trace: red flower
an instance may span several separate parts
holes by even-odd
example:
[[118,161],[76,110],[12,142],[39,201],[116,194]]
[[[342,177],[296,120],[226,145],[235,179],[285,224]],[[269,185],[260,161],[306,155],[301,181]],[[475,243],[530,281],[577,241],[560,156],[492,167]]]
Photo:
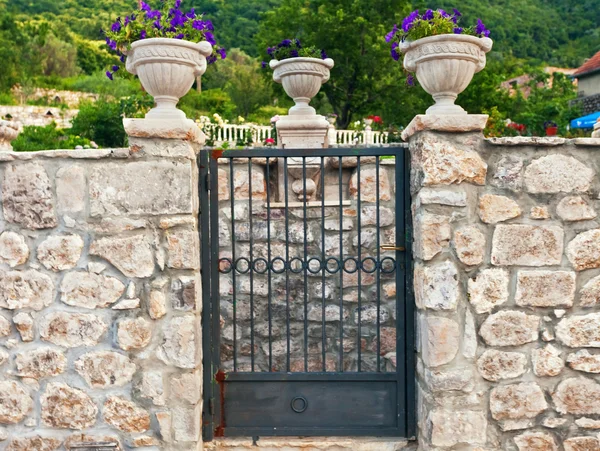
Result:
[[265,140],[265,144],[275,144],[275,140],[272,138],[268,138]]
[[370,115],[369,117],[368,115],[368,119],[373,120],[373,122],[379,124],[383,122],[381,117],[379,116],[374,115]]

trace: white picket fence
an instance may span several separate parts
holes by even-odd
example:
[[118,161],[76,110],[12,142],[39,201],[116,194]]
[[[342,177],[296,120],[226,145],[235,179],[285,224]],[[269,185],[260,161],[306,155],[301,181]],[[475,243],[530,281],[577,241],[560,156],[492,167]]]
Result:
[[[230,147],[235,147],[238,142],[246,142],[246,137],[250,131],[252,138],[252,146],[259,147],[264,145],[266,139],[271,138],[272,128],[268,126],[246,125],[237,125],[227,124],[220,127],[215,127],[214,132],[207,130],[205,132],[209,138],[213,135],[214,145],[221,146],[228,142]],[[367,129],[363,131],[349,130],[338,130],[334,129],[335,135],[331,135],[330,144],[349,145],[377,145],[387,143],[388,136],[388,132],[379,132]]]

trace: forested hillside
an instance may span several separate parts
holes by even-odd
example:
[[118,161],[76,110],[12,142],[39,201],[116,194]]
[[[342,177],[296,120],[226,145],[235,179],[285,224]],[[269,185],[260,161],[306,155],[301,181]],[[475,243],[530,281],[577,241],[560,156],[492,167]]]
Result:
[[[470,24],[480,17],[492,32],[494,50],[488,57],[488,65],[458,101],[470,111],[493,113],[498,120],[508,117],[528,124],[531,130],[539,131],[544,121],[552,120],[564,123],[577,112],[566,106],[575,93],[568,81],[538,89],[530,99],[512,98],[497,88],[503,80],[526,72],[535,75],[536,86],[549,79],[540,71],[544,65],[576,67],[600,49],[600,0],[435,0],[193,0],[183,0],[183,7],[203,12],[214,22],[217,41],[229,50],[236,49],[227,60],[211,67],[203,79],[203,94],[192,93],[183,102],[183,109],[193,116],[216,112],[234,121],[239,114],[261,122],[287,105],[288,99],[270,79],[269,71],[260,71],[260,61],[267,58],[264,49],[284,38],[297,36],[307,44],[324,48],[336,61],[331,80],[314,102],[321,113],[334,112],[340,116],[339,124],[344,127],[369,114],[382,115],[388,125],[402,126],[415,114],[424,110],[431,100],[420,88],[406,89],[401,64],[392,62],[383,36],[412,9],[457,7],[464,13],[464,23]],[[124,79],[111,83],[102,74],[114,62],[103,41],[102,28],[110,26],[111,22],[137,9],[139,0],[0,0],[0,57],[3,66],[0,72],[0,103],[15,102],[8,92],[17,83],[25,88],[50,87],[110,94],[113,98],[134,97],[126,103],[129,107],[147,103],[136,81]],[[159,0],[148,0],[157,7]]]

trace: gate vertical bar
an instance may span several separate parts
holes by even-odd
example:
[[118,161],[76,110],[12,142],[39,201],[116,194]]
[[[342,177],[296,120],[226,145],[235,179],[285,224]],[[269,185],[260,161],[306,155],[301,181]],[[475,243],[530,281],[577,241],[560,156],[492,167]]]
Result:
[[[409,245],[406,241],[405,227],[404,194],[400,191],[404,186],[404,157],[402,149],[397,149],[395,153],[395,185],[396,233],[396,285],[397,289],[396,302],[396,321],[397,337],[396,346],[397,358],[396,371],[398,383],[397,411],[399,416],[398,421],[403,417],[406,418],[406,410],[407,406],[405,390],[406,384],[406,366],[399,363],[406,361],[407,352],[406,339],[406,332],[400,334],[400,331],[405,331],[406,299],[406,294],[405,289],[399,291],[398,287],[403,287],[406,279],[405,274],[405,261],[406,251],[399,250],[399,246],[405,248]],[[407,424],[398,424],[405,430]]]
[[411,158],[407,146],[404,150],[402,176],[404,180],[403,212],[405,232],[405,246],[406,250],[404,255],[405,273],[404,289],[405,293],[405,345],[406,349],[405,372],[406,413],[407,425],[406,438],[415,440],[417,433],[417,420],[416,413],[417,409],[416,380],[416,317],[414,295],[412,249],[413,237],[411,201],[410,168]]
[[212,326],[211,330],[212,350],[212,371],[208,374],[212,378],[213,400],[211,401],[213,414],[219,423],[218,430],[222,432],[224,425],[223,423],[221,399],[216,400],[217,383],[224,383],[218,381],[217,374],[220,368],[220,313],[219,264],[220,249],[219,248],[219,221],[218,208],[219,204],[218,187],[218,159],[216,155],[211,155],[209,162],[209,169],[210,219],[210,262],[211,294],[210,298],[211,306],[211,318]]
[[200,213],[199,220],[200,224],[201,260],[201,273],[203,306],[202,323],[203,359],[203,439],[210,442],[213,438],[213,424],[214,420],[212,408],[214,401],[214,387],[212,383],[213,367],[213,355],[211,330],[212,326],[211,318],[213,309],[211,291],[211,272],[209,239],[210,235],[210,211],[208,194],[209,172],[208,151],[201,150],[199,158],[199,180],[198,189],[200,201]]

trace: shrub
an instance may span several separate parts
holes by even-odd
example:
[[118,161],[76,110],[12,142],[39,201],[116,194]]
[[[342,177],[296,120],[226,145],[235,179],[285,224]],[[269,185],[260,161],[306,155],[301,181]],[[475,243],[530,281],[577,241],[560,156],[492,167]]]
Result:
[[65,149],[73,149],[77,146],[89,146],[90,141],[73,133],[73,130],[65,129],[58,129],[55,123],[43,127],[35,126],[26,126],[15,141],[12,142],[14,151],[19,152],[28,152],[44,150]]

